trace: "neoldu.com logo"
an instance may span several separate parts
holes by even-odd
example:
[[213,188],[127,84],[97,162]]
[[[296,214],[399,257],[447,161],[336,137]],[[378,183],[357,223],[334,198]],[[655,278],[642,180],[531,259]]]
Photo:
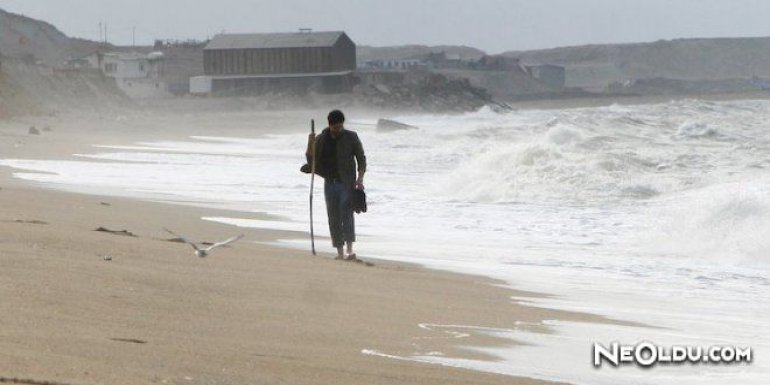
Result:
[[599,368],[605,363],[615,367],[633,364],[643,367],[649,367],[659,364],[681,364],[685,363],[698,364],[729,364],[750,363],[752,359],[752,351],[750,347],[725,346],[713,346],[709,347],[676,345],[668,346],[663,346],[648,342],[642,342],[635,345],[628,345],[612,342],[608,348],[598,343],[594,343],[593,350],[593,366]]

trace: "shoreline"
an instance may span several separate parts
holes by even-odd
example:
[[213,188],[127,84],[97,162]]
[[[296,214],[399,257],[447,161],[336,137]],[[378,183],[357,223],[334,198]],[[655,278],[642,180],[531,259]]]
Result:
[[[159,382],[184,383],[189,378],[243,383],[266,377],[296,383],[505,383],[538,384],[546,382],[408,361],[392,360],[363,354],[367,349],[405,357],[440,351],[450,357],[491,360],[495,357],[462,348],[508,346],[514,342],[474,333],[459,342],[445,337],[446,332],[421,329],[420,324],[472,325],[493,328],[509,328],[516,324],[531,325],[536,332],[549,332],[542,320],[553,319],[587,322],[610,322],[598,316],[529,307],[515,303],[510,298],[543,296],[502,287],[490,278],[443,272],[403,263],[376,261],[373,267],[334,261],[329,258],[306,257],[306,252],[242,241],[205,259],[196,259],[186,245],[164,241],[163,225],[192,238],[224,239],[237,229],[200,219],[227,211],[124,198],[66,192],[15,179],[7,167],[0,172],[0,203],[9,208],[0,219],[4,234],[12,235],[2,245],[4,297],[11,299],[1,306],[7,314],[18,314],[2,334],[0,376],[77,383],[114,383]],[[102,138],[65,125],[39,137],[9,134],[6,126],[0,129],[6,138],[2,146],[9,157],[48,158],[74,153]],[[248,240],[268,241],[281,237],[281,231],[242,229]],[[136,238],[92,231],[98,227],[134,233]],[[110,137],[117,142],[147,133],[142,131],[119,138]],[[14,147],[9,138],[25,141],[21,147]],[[169,139],[179,132],[160,135]]]
[[[306,302],[298,301],[295,293],[281,295],[281,301],[295,301],[291,304],[275,304],[268,299],[244,289],[256,287],[252,281],[233,279],[230,273],[237,270],[239,276],[259,274],[273,280],[260,287],[270,295],[276,294],[275,285],[282,287],[294,284],[297,279],[304,281],[313,280],[316,284],[302,291],[313,301],[333,299],[332,303],[339,306],[335,311],[353,315],[354,323],[349,324],[339,318],[320,332],[314,326],[297,322],[297,313],[284,312],[280,315],[283,328],[263,330],[278,340],[275,345],[285,349],[299,349],[281,356],[312,363],[314,370],[305,371],[303,375],[313,374],[320,370],[350,372],[331,361],[308,356],[310,350],[318,348],[311,343],[316,339],[291,339],[285,329],[291,324],[293,333],[316,331],[332,338],[334,343],[325,347],[332,355],[349,354],[344,356],[353,368],[372,374],[371,369],[361,365],[361,356],[368,356],[370,362],[395,361],[410,368],[408,377],[397,377],[407,382],[426,383],[414,376],[422,376],[422,365],[446,367],[462,367],[469,379],[461,383],[476,383],[481,380],[472,373],[501,373],[507,376],[508,382],[521,380],[517,375],[581,383],[588,377],[602,383],[601,378],[594,376],[590,366],[582,367],[579,361],[592,340],[617,340],[621,338],[632,342],[641,335],[663,341],[670,339],[665,329],[686,330],[692,325],[699,325],[707,333],[700,337],[700,343],[723,334],[717,329],[711,329],[708,321],[688,316],[684,307],[682,322],[670,322],[653,308],[652,312],[658,315],[658,319],[638,318],[633,309],[615,308],[613,297],[585,307],[578,302],[571,304],[564,302],[576,299],[568,289],[550,284],[560,281],[560,276],[536,269],[518,268],[514,271],[505,269],[506,274],[497,274],[491,270],[476,269],[472,263],[461,269],[439,263],[426,263],[419,267],[422,259],[393,257],[389,262],[377,261],[377,265],[371,268],[359,265],[348,276],[359,281],[349,282],[342,278],[346,267],[328,265],[329,270],[305,258],[309,252],[295,248],[303,243],[288,244],[274,239],[301,238],[304,227],[291,227],[275,226],[275,228],[296,229],[292,232],[254,229],[248,229],[248,240],[260,240],[262,245],[244,245],[240,243],[223,251],[240,259],[240,267],[222,271],[223,266],[213,262],[217,256],[204,260],[207,265],[202,269],[211,269],[210,275],[199,274],[195,280],[181,279],[167,272],[161,275],[161,282],[151,286],[165,288],[185,284],[189,287],[201,286],[208,287],[204,281],[215,277],[236,287],[239,295],[249,294],[239,298],[233,295],[217,297],[215,304],[228,310],[222,314],[231,314],[232,303],[245,304],[271,302],[267,306],[272,309],[285,305],[305,313],[310,312],[311,321],[315,322],[317,316]],[[140,142],[177,141],[183,136],[185,143],[190,135],[218,136],[244,138],[258,148],[262,145],[252,140],[266,135],[264,140],[271,141],[269,134],[278,130],[292,136],[307,132],[301,125],[306,125],[309,115],[324,112],[302,111],[295,112],[277,111],[270,112],[170,115],[146,114],[115,119],[99,117],[95,120],[106,125],[97,127],[92,121],[83,117],[61,122],[52,132],[37,136],[23,135],[24,127],[18,124],[12,129],[0,122],[0,136],[9,140],[0,142],[5,153],[19,158],[62,159],[85,159],[69,155],[88,149],[86,153],[116,150],[87,147],[92,142],[122,145]],[[157,258],[155,248],[144,242],[162,242],[169,236],[158,230],[162,224],[194,239],[215,241],[234,235],[235,228],[217,223],[212,224],[225,232],[213,234],[210,229],[211,222],[201,223],[201,218],[231,214],[242,210],[223,210],[157,202],[157,199],[121,198],[87,195],[91,200],[87,203],[74,206],[87,209],[75,210],[82,220],[93,220],[104,218],[105,223],[113,223],[114,216],[97,216],[120,201],[121,219],[118,224],[132,223],[131,232],[135,228],[145,229],[149,224],[154,224],[153,229],[137,234],[144,241],[132,246],[131,252],[148,251]],[[19,185],[12,193],[23,198],[39,196],[35,192],[49,191],[42,201],[80,202],[77,194],[57,192],[31,182],[5,179],[10,186]],[[11,229],[21,225],[39,229],[54,223],[46,220],[17,218],[6,220]],[[263,370],[270,373],[283,370],[293,382],[306,383],[290,370],[285,370],[285,362],[272,362]],[[219,352],[232,353],[232,349],[223,345],[227,339],[241,341],[239,337],[215,335],[206,342],[214,342]],[[349,383],[376,383],[394,379],[390,371],[380,371],[365,380],[349,381]],[[374,247],[382,252],[383,258],[388,259],[392,248],[407,256],[409,251],[404,252],[395,245],[388,245],[384,250],[382,244]],[[149,270],[154,266],[166,267],[167,261],[156,258],[145,262],[144,270]],[[183,250],[179,261],[197,263],[195,258],[190,259],[190,249],[178,244]],[[436,383],[447,383],[449,374],[439,369],[436,373]],[[252,308],[244,308],[237,318],[241,319],[259,313]],[[218,326],[223,321],[208,315],[201,323]],[[132,337],[115,337],[117,342],[142,344],[133,340],[148,341]],[[418,283],[401,275],[414,272],[424,274]],[[583,290],[579,285],[571,287],[584,294],[582,298],[592,298],[591,290]],[[212,306],[210,300],[208,304],[194,306],[196,315]],[[56,245],[50,238],[43,242],[33,243],[36,252],[41,245]],[[294,147],[298,142],[282,140],[279,148]],[[375,305],[390,310],[375,317],[370,315],[383,309],[370,309]],[[422,254],[426,261],[443,255],[434,250],[434,254]],[[227,321],[230,330],[242,328],[243,324]],[[189,226],[181,230],[175,225],[169,225],[171,219]],[[337,275],[328,280],[317,280],[318,273],[328,278],[333,270]],[[371,345],[350,346],[357,341],[375,341]],[[293,203],[291,218],[302,219]],[[385,333],[391,333],[384,346],[378,343]],[[566,366],[548,366],[557,361],[574,363]],[[257,373],[240,366],[235,370],[239,373]],[[287,173],[295,170],[283,161],[282,170]],[[289,265],[284,259],[292,259],[293,269],[278,270]],[[616,320],[645,320],[643,325]],[[143,303],[152,305],[149,294],[144,293]],[[258,186],[264,186],[252,175],[248,180]],[[669,298],[642,297],[667,303]],[[318,291],[326,293],[333,291],[335,295],[313,296]],[[88,239],[85,243],[93,249],[99,245]],[[352,333],[363,327],[362,323],[369,327],[366,332]],[[377,269],[388,269],[392,275],[385,276]],[[351,295],[359,300],[342,303],[337,300],[348,300]],[[323,382],[341,382],[334,376]],[[186,151],[195,155],[197,147],[193,146]],[[269,353],[259,352],[258,357],[272,357]],[[261,212],[253,215],[278,214],[274,209],[265,214]],[[286,153],[286,160],[293,163],[293,155]],[[52,212],[48,210],[31,209],[27,212]],[[352,114],[367,119],[371,117],[357,112]],[[281,257],[279,262],[270,256],[274,253]],[[502,290],[487,291],[483,285]],[[628,329],[627,326],[640,326],[646,329]],[[261,346],[256,342],[249,342],[248,347]],[[60,229],[53,232],[57,237],[64,233]],[[174,337],[184,336],[184,333],[169,333]],[[278,125],[264,124],[272,120],[277,121]],[[178,294],[174,297],[180,301],[186,299]],[[188,220],[175,220],[178,214]],[[0,176],[0,187],[5,187],[2,176]],[[292,195],[303,190],[295,187]],[[530,291],[522,293],[516,288],[523,288]],[[204,153],[209,150],[205,146],[199,149]],[[252,154],[248,147],[242,154]],[[199,361],[200,357],[196,351],[193,357]],[[282,178],[279,184],[291,183]],[[480,306],[479,301],[488,302],[486,306]],[[12,201],[7,201],[6,206],[14,206]],[[277,277],[266,272],[279,272]],[[97,204],[103,207],[99,210],[93,209]],[[111,175],[108,168],[102,175]],[[351,309],[360,310],[364,313],[354,313]],[[18,149],[13,140],[22,144]],[[236,355],[240,356],[244,353],[238,349]],[[731,334],[738,342],[741,337]],[[319,319],[328,321],[325,314]],[[371,239],[372,245],[377,243],[377,239]],[[240,154],[237,148],[231,154]],[[377,270],[373,274],[365,269]],[[452,250],[447,250],[447,255],[452,255]],[[561,310],[554,312],[543,308]],[[593,281],[586,281],[593,288]],[[250,382],[231,380],[235,383]],[[61,219],[69,223],[71,218]],[[121,227],[109,228],[120,231]],[[671,301],[676,306],[681,302]],[[465,314],[472,309],[474,314]],[[696,102],[696,106],[707,104]],[[180,355],[185,357],[189,350]],[[387,237],[387,232],[379,234]],[[309,271],[311,266],[317,270]]]
[[724,93],[686,94],[637,95],[611,96],[602,96],[602,95],[559,99],[517,100],[506,101],[513,109],[522,109],[526,110],[537,109],[545,110],[560,109],[604,107],[614,105],[631,106],[668,103],[673,101],[694,100],[699,100],[713,102],[723,102],[749,100],[770,100],[770,91],[745,91],[747,92]]

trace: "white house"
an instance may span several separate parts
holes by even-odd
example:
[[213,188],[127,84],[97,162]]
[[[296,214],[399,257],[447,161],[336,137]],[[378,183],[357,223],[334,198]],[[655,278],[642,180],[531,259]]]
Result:
[[[107,76],[114,78],[118,86],[129,96],[133,98],[151,98],[169,96],[165,85],[161,80],[163,70],[164,58],[162,52],[155,52],[148,54],[144,54],[133,52],[126,53],[122,52],[112,52],[106,53],[96,52],[84,58],[90,68],[98,68]],[[79,59],[80,64],[85,60]]]

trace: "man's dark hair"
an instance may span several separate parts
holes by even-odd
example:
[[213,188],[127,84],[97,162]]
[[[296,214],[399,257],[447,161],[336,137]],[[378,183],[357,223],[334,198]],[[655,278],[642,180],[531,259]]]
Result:
[[344,123],[345,119],[345,117],[343,113],[339,110],[332,110],[328,115],[327,119],[330,126],[335,124]]

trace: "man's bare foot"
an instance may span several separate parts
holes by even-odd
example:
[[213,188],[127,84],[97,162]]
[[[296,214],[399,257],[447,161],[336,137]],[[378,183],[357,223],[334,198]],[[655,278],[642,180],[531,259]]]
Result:
[[346,256],[345,260],[349,261],[353,261],[357,260],[357,257],[355,253],[351,253]]

